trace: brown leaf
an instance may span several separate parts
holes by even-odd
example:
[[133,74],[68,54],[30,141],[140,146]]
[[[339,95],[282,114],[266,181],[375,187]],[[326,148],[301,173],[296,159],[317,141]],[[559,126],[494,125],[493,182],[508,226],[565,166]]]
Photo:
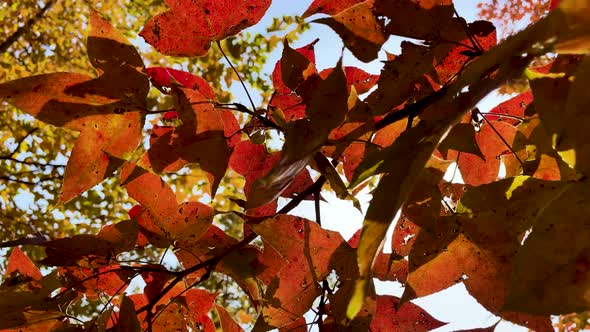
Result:
[[364,62],[369,62],[377,58],[377,54],[387,39],[386,35],[383,32],[383,22],[377,16],[374,11],[374,0],[368,0],[349,7],[330,18],[323,18],[312,21],[330,26],[342,39],[347,48],[360,60]]

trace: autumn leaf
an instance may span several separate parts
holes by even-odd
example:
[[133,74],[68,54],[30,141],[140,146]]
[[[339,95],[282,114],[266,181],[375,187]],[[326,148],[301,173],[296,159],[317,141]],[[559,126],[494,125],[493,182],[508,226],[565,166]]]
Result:
[[315,66],[315,57],[314,46],[317,41],[317,39],[309,44],[294,50],[285,42],[281,59],[275,65],[272,75],[272,80],[275,92],[270,102],[270,106],[278,107],[284,115],[285,120],[288,122],[305,117],[305,104],[302,97],[298,95],[298,92],[291,89],[283,79],[283,71],[285,71],[285,75],[288,81],[296,81],[289,84],[298,85],[300,80],[304,80],[310,76],[316,71]]
[[366,101],[372,108],[375,115],[381,115],[386,113],[395,107],[402,104],[411,96],[417,100],[435,91],[425,75],[434,73],[433,64],[434,58],[428,47],[422,46],[405,41],[401,43],[402,53],[393,60],[386,62],[379,77],[377,89],[370,94]]
[[215,306],[216,310],[218,314],[222,330],[225,332],[242,332],[243,330],[240,326],[229,314],[222,306],[216,305]]
[[452,0],[435,1],[424,1],[402,0],[393,2],[385,0],[375,0],[375,15],[386,16],[391,20],[385,27],[384,31],[390,34],[424,40],[436,40],[440,38],[444,40],[455,40],[455,35],[462,33],[462,26],[459,20],[454,18]]
[[170,9],[153,17],[148,21],[139,35],[160,52],[167,55],[180,56],[201,56],[206,54],[212,42],[221,40],[238,33],[242,30],[257,23],[262,17],[271,4],[271,0],[259,0],[246,2],[239,0],[207,1],[203,0],[193,1],[184,0],[180,1],[166,0]]
[[[347,84],[350,93],[350,88],[354,87],[358,95],[364,94],[370,90],[377,82],[379,75],[370,74],[359,68],[351,66],[344,66],[344,72],[347,79]],[[319,73],[320,77],[324,79],[332,72],[333,68],[329,68],[323,70]]]
[[5,275],[9,276],[13,273],[17,272],[22,275],[27,276],[34,280],[38,280],[42,278],[42,275],[40,271],[24,252],[18,247],[15,247],[10,254],[6,268]]
[[327,140],[330,132],[344,121],[348,110],[347,101],[348,97],[346,79],[340,60],[335,70],[323,80],[317,83],[317,87],[310,92],[308,105],[306,109],[307,119],[301,119],[290,123],[285,132],[285,143],[280,160],[270,173],[264,177],[257,180],[252,187],[252,192],[247,204],[248,207],[258,207],[276,198],[307,165],[315,153]]
[[[521,176],[473,188],[462,197],[457,208],[458,215],[440,218],[430,230],[422,229],[414,243],[410,255],[410,273],[408,277],[407,288],[402,298],[404,302],[415,297],[425,296],[446,288],[459,282],[463,282],[470,293],[487,309],[505,318],[531,327],[537,329],[541,326],[551,326],[547,316],[531,315],[531,311],[512,312],[504,305],[509,295],[509,287],[516,254],[519,250],[523,235],[532,226],[538,223],[538,214],[550,207],[555,199],[562,196],[569,186],[564,183],[543,181]],[[485,198],[480,194],[486,192]]]
[[87,41],[88,55],[98,74],[97,78],[75,73],[57,73],[34,76],[0,84],[0,98],[4,99],[41,121],[80,132],[68,162],[58,204],[64,204],[110,176],[121,164],[120,160],[113,160],[111,156],[123,159],[136,148],[140,141],[146,106],[146,98],[149,87],[148,77],[143,73],[145,69],[139,54],[131,44],[105,20],[98,13],[93,11],[90,24],[91,28]]
[[383,31],[383,23],[374,12],[375,0],[367,0],[350,7],[329,18],[323,18],[315,20],[314,22],[325,24],[332,28],[342,39],[347,48],[360,60],[364,62],[369,62],[377,58],[377,54],[383,44],[386,42],[387,38]]
[[447,325],[437,320],[418,306],[412,303],[405,303],[399,307],[399,299],[392,296],[377,296],[377,301],[376,317],[371,323],[370,330],[375,332],[396,331],[428,331]]
[[[403,133],[391,146],[367,156],[359,166],[351,184],[352,187],[372,175],[380,173],[385,173],[375,191],[365,217],[357,251],[357,258],[360,276],[355,287],[354,294],[348,306],[347,316],[352,319],[359,311],[366,292],[370,285],[371,267],[389,226],[398,210],[403,204],[412,190],[435,148],[448,128],[444,122],[436,122],[422,121],[416,126]],[[421,139],[414,139],[417,135]]]
[[207,292],[206,290],[193,288],[187,291],[184,296],[185,296],[191,319],[198,326],[200,326],[203,331],[215,331],[215,326],[208,314],[212,310],[216,296],[219,294]]
[[312,15],[318,13],[322,13],[330,15],[334,15],[363,1],[361,0],[346,0],[342,1],[322,0],[314,0],[312,4],[308,8],[303,15],[304,19],[305,18]]
[[174,172],[191,163],[198,163],[200,168],[207,173],[210,186],[210,193],[213,197],[226,170],[230,153],[228,142],[236,142],[232,136],[235,132],[228,133],[235,130],[237,122],[233,116],[225,111],[218,111],[213,105],[216,100],[214,92],[204,79],[186,72],[160,67],[148,68],[148,72],[157,86],[169,87],[174,98],[175,109],[182,124],[177,127],[168,127],[162,131],[158,128],[153,128],[150,148],[138,164],[145,168],[164,173]]
[[63,318],[64,314],[60,311],[60,307],[73,300],[72,293],[53,299],[49,297],[55,290],[60,288],[62,285],[57,275],[57,270],[34,282],[13,280],[9,279],[4,282],[0,288],[0,308],[3,314],[0,318],[0,329],[17,328],[27,326],[31,326],[51,320],[55,320]]
[[479,157],[485,161],[484,157],[477,143],[476,138],[477,134],[472,124],[468,123],[460,123],[451,129],[451,131],[443,141],[439,144],[438,149],[442,154],[446,156],[449,149],[452,149],[461,152],[465,152]]
[[516,132],[516,128],[505,121],[498,120],[488,123],[483,123],[480,128],[479,132],[475,133],[475,139],[482,155],[481,157],[474,154],[460,154],[458,163],[461,174],[466,184],[473,185],[479,185],[495,181],[498,177],[502,155],[511,153],[509,149],[514,139]]
[[128,297],[123,294],[122,297],[120,310],[119,315],[119,319],[115,331],[119,332],[128,331],[134,332],[141,331],[141,328],[137,316],[133,302]]
[[439,84],[446,84],[453,78],[471,61],[497,44],[496,29],[490,22],[484,21],[475,21],[467,26],[471,35],[471,39],[466,35],[463,40],[454,40],[458,45],[448,51],[448,46],[444,42],[433,50],[437,54],[438,62],[435,67],[437,74]]
[[144,209],[138,218],[143,219],[142,226],[148,231],[166,239],[171,242],[183,239],[192,238],[197,239],[206,232],[212,222],[214,211],[210,206],[194,201],[177,204],[176,195],[169,186],[159,176],[149,172],[136,165],[128,163],[121,169],[121,182],[131,197],[138,201]]
[[[268,285],[261,313],[255,325],[255,329],[269,330],[273,327],[281,327],[290,323],[309,310],[314,300],[319,294],[319,287],[317,282],[323,279],[334,268],[338,271],[342,271],[347,268],[332,260],[339,256],[339,251],[346,250],[347,246],[338,232],[324,230],[317,224],[305,219],[288,215],[278,215],[259,224],[252,226],[253,230],[263,238],[268,244],[274,248],[289,262]],[[280,238],[274,234],[283,234]]]

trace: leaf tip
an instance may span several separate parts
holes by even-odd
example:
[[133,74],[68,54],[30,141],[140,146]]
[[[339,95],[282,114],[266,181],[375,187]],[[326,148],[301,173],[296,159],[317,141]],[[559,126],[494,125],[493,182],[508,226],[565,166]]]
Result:
[[366,291],[368,284],[367,278],[360,277],[363,278],[356,281],[354,289],[353,294],[349,302],[347,307],[346,318],[349,320],[353,320],[362,308],[364,302]]

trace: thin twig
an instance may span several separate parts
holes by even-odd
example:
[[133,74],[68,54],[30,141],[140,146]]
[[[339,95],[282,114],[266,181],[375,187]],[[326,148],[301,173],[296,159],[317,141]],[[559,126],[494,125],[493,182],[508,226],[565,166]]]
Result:
[[20,148],[23,142],[32,134],[40,128],[34,128],[30,130],[17,142],[17,145],[9,155],[10,158],[13,158]]
[[320,226],[322,225],[321,221],[320,206],[320,197],[321,187],[317,188],[316,189],[316,190],[313,195],[314,195],[314,203],[315,211],[316,223]]
[[18,159],[8,156],[0,156],[0,160],[6,160],[32,166],[51,167],[66,167],[66,165],[47,163],[34,162],[26,161],[18,160]]
[[502,118],[512,119],[520,122],[524,122],[525,120],[525,119],[520,117],[506,114],[485,112],[480,112],[480,114],[484,117],[486,116],[484,115],[491,116],[495,116],[501,119]]
[[235,68],[232,63],[223,50],[221,46],[219,41],[215,41],[221,53],[232,69],[237,76],[252,106],[252,111],[254,112],[256,111],[256,107],[245,84],[241,77],[240,73]]
[[453,8],[455,14],[460,21],[468,37],[473,45],[476,49],[477,51],[482,52],[484,51],[481,45],[477,39],[472,33],[469,28],[465,20],[462,16],[460,16],[455,7],[454,5]]
[[444,204],[448,211],[452,213],[453,214],[455,214],[455,212],[444,198],[440,201]]
[[28,181],[20,179],[15,179],[8,176],[2,176],[1,178],[0,176],[0,180],[6,180],[4,181],[14,182],[26,185],[33,186],[37,185],[43,182],[59,179],[60,179],[64,178],[62,176],[58,176],[48,177],[40,179],[35,182]]
[[26,22],[22,27],[20,27],[11,35],[3,42],[0,45],[0,53],[5,53],[8,49],[13,44],[33,26],[38,20],[42,19],[45,14],[58,0],[48,0],[45,4],[35,15],[28,20]]
[[[140,274],[138,273],[137,273],[133,275],[118,288],[114,295],[110,296],[108,300],[104,305],[104,306],[98,314],[97,317],[97,320],[107,308],[117,294],[118,296],[119,292],[121,292],[123,288],[127,287],[134,278]],[[92,325],[93,327],[96,326],[96,319]]]

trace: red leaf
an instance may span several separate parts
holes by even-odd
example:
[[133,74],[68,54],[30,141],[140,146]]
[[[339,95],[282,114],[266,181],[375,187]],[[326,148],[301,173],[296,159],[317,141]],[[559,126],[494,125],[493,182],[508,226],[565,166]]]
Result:
[[98,13],[92,12],[90,23],[91,29],[87,44],[89,58],[99,74],[97,78],[75,73],[57,73],[34,76],[0,84],[0,98],[4,99],[43,122],[81,132],[68,161],[58,204],[64,204],[110,176],[122,163],[110,156],[122,158],[134,150],[140,142],[149,83],[145,75],[143,62],[134,47],[106,21],[100,17]]
[[434,56],[428,47],[404,41],[401,45],[402,53],[393,60],[386,62],[381,72],[378,82],[378,88],[370,94],[366,101],[374,109],[374,115],[382,115],[394,108],[404,103],[410,97],[416,101],[432,93],[434,90],[431,84],[428,80],[425,75],[432,75],[434,70],[433,67]]
[[389,254],[379,253],[375,259],[373,267],[373,277],[383,281],[397,281],[401,283],[405,283],[409,272],[408,260],[404,259],[400,257],[395,254]]
[[[301,97],[295,92],[288,88],[283,79],[283,68],[287,76],[292,76],[299,77],[304,80],[304,75],[303,70],[307,69],[309,75],[315,72],[315,67],[311,66],[315,63],[315,57],[314,46],[317,40],[309,44],[294,50],[290,48],[288,44],[285,44],[282,57],[275,65],[272,75],[272,79],[275,92],[271,101],[270,106],[278,107],[284,114],[286,121],[288,122],[305,117],[305,106]],[[298,69],[293,66],[294,63],[299,63]],[[283,66],[283,63],[288,64],[292,66]]]
[[189,313],[194,323],[201,328],[201,331],[206,332],[214,332],[216,331],[214,323],[208,315],[212,308],[217,294],[215,293],[211,293],[205,290],[193,288],[185,293],[186,301],[189,309]]
[[[500,104],[492,109],[489,113],[494,113],[492,114],[485,114],[486,118],[491,121],[494,120],[503,120],[515,125],[519,124],[520,121],[503,117],[500,115],[506,115],[524,118],[525,114],[525,110],[531,103],[533,100],[532,90],[528,90]],[[493,114],[499,114],[500,116],[496,116]]]
[[550,4],[549,9],[552,10],[556,8],[559,4],[561,0],[550,0]]
[[206,54],[212,41],[218,41],[236,34],[242,30],[257,23],[262,17],[270,5],[272,0],[259,0],[245,2],[241,0],[229,0],[215,1],[199,0],[195,1],[183,0],[178,1],[169,0],[165,2],[170,6],[169,10],[151,18],[140,33],[143,38],[160,52],[167,55],[182,56],[200,56]]
[[118,245],[95,235],[83,234],[66,238],[58,239],[44,243],[45,249],[47,256],[40,263],[51,266],[70,266],[77,265],[79,260],[89,256],[95,256],[101,258],[101,264],[107,263],[104,259],[110,258],[117,254],[115,247]]
[[227,146],[231,149],[238,143],[242,140],[240,133],[239,135],[240,128],[239,124],[235,116],[231,110],[221,109],[220,112],[221,117],[224,124],[224,135],[227,141]]
[[398,310],[399,299],[394,296],[377,296],[377,308],[375,317],[371,323],[370,330],[375,332],[400,331],[413,331],[417,332],[424,331],[429,331],[440,327],[447,324],[439,321],[434,318],[421,308],[412,303],[404,303]]
[[306,110],[309,121],[302,119],[290,123],[285,132],[285,142],[279,163],[273,169],[269,174],[255,182],[252,188],[252,192],[247,202],[247,207],[257,207],[276,199],[280,194],[307,165],[314,155],[326,142],[332,130],[342,124],[348,111],[346,83],[346,78],[339,61],[336,69],[325,79],[319,81],[309,93],[309,104]]
[[172,241],[187,238],[198,238],[207,231],[212,221],[214,210],[207,205],[197,202],[186,202],[179,205],[176,200],[176,196],[170,187],[158,176],[132,164],[125,164],[121,171],[121,180],[129,195],[140,203],[144,209],[139,218],[141,226],[150,232]]
[[121,304],[119,314],[119,318],[117,324],[116,332],[122,331],[137,332],[142,330],[140,326],[133,301],[126,296],[124,294]]
[[19,247],[15,247],[12,251],[8,260],[5,273],[6,276],[10,276],[12,273],[17,272],[23,275],[30,277],[34,280],[39,280],[43,277],[40,271],[36,266],[28,257]]
[[[377,254],[373,267],[373,276],[383,281],[398,281],[402,283],[406,281],[408,273],[408,261],[404,259],[394,251],[394,254],[385,254],[381,252]],[[348,244],[353,248],[357,248],[360,239],[361,229],[360,229],[348,240]]]
[[[476,140],[485,159],[484,161],[480,157],[470,154],[461,154],[458,161],[459,168],[462,176],[466,184],[475,186],[495,181],[498,177],[501,157],[509,148],[496,133],[487,123],[482,123],[479,133],[476,133]],[[505,121],[492,121],[492,125],[509,144],[512,144],[517,129]]]
[[[246,183],[244,189],[247,198],[252,188],[254,181],[261,177],[266,176],[279,161],[281,156],[280,152],[268,153],[263,145],[254,144],[249,141],[243,141],[236,145],[230,158],[229,165],[234,170],[245,177]],[[281,193],[282,197],[290,198],[295,194],[300,193],[308,187],[313,184],[311,177],[306,169],[303,169],[294,179],[287,189]],[[311,195],[305,199],[312,199]]]
[[169,111],[165,113],[164,112],[163,116],[162,116],[164,120],[171,120],[179,118],[179,116],[177,112],[175,111]]
[[206,98],[210,99],[211,101],[215,101],[215,94],[213,90],[205,80],[197,76],[187,72],[165,67],[151,67],[146,69],[146,73],[150,76],[154,85],[159,88],[166,87],[170,88],[175,84],[173,83],[179,84],[183,87],[198,91]]
[[[507,179],[490,184],[472,188],[462,197],[458,216],[439,218],[430,229],[421,229],[410,254],[410,273],[404,295],[404,300],[428,295],[446,288],[459,282],[463,282],[469,292],[485,307],[492,312],[502,317],[537,330],[544,330],[551,324],[547,316],[510,312],[504,311],[512,279],[514,281],[517,252],[522,251],[521,246],[522,236],[539,217],[529,218],[549,204],[553,206],[556,194],[563,193],[562,187],[541,181],[521,177]],[[514,185],[526,180],[520,187]]]
[[[238,242],[215,226],[211,226],[207,233],[200,238],[183,240],[178,242],[178,247],[183,248],[176,253],[177,257],[184,267],[188,268],[218,255],[224,254],[225,256],[215,267],[215,271],[225,274],[233,278],[236,282],[246,293],[256,307],[262,300],[260,290],[263,285],[268,285],[270,281],[286,263],[285,259],[273,248],[263,241],[265,247],[264,252],[253,246],[248,246],[226,253],[229,248]],[[197,279],[205,272],[202,270],[190,276]]]
[[[349,66],[345,66],[344,70],[347,80],[347,84],[350,92],[350,87],[354,86],[356,91],[358,95],[368,92],[377,82],[379,75],[370,74],[356,67]],[[320,77],[324,79],[332,72],[333,68],[329,68],[323,70],[319,73]]]
[[308,325],[306,322],[305,317],[301,317],[296,320],[280,328],[279,327],[279,332],[307,332],[308,330]]
[[[438,82],[441,84],[445,84],[453,77],[470,61],[476,56],[475,51],[471,48],[460,45],[455,47],[438,62],[435,67],[438,75]],[[479,44],[484,52],[496,45],[497,41],[495,28],[490,22],[484,21],[476,21],[468,25],[472,36]],[[466,36],[465,35],[463,40],[457,40],[457,42],[473,47],[471,39]]]
[[[228,131],[234,131],[228,137],[235,133],[234,129],[235,123],[228,119],[226,114],[224,119],[221,112],[214,108],[215,96],[210,86],[201,78],[188,73],[167,68],[156,67],[149,70],[154,80],[163,86],[170,86],[178,114],[182,123],[179,127],[153,132],[150,148],[141,160],[140,165],[158,172],[174,172],[191,163],[198,163],[200,168],[207,173],[211,190],[210,194],[213,197],[226,170],[230,152],[225,138]],[[172,79],[182,85],[172,84]],[[226,129],[226,124],[230,127]]]
[[128,285],[129,279],[136,273],[128,270],[122,272],[117,265],[111,265],[106,267],[95,269],[76,267],[63,267],[59,269],[61,273],[72,286],[73,289],[86,296],[91,299],[98,299],[103,293],[109,296],[113,296],[119,293],[123,293]]
[[227,312],[223,307],[216,304],[215,307],[219,317],[219,319],[221,326],[223,332],[243,332],[243,330],[240,326]]
[[136,221],[128,220],[115,224],[111,224],[103,227],[98,234],[99,237],[110,242],[114,253],[118,253],[133,250],[137,242],[138,234],[138,225]]
[[393,2],[385,0],[375,0],[375,15],[381,16],[385,16],[390,19],[384,30],[390,34],[424,40],[436,40],[441,38],[444,40],[455,40],[455,36],[463,32],[463,27],[459,19],[454,19],[453,5],[451,0],[432,0],[426,1],[404,0],[400,0]]
[[[339,266],[337,260],[344,252],[348,253],[350,249],[345,243],[339,233],[325,230],[315,223],[305,219],[288,215],[278,215],[252,227],[267,243],[278,251],[289,262],[268,285],[263,304],[262,312],[256,323],[256,328],[282,327],[296,320],[302,315],[309,310],[314,300],[319,294],[319,288],[317,281],[322,280],[333,268],[341,272],[350,266]],[[281,238],[275,235],[281,233]]]
[[420,230],[419,226],[413,223],[405,216],[401,216],[396,225],[393,233],[392,242],[392,251],[397,254],[403,257],[408,256],[415,240]]
[[138,217],[141,214],[142,210],[141,205],[134,205],[128,212],[129,218],[134,219]]

